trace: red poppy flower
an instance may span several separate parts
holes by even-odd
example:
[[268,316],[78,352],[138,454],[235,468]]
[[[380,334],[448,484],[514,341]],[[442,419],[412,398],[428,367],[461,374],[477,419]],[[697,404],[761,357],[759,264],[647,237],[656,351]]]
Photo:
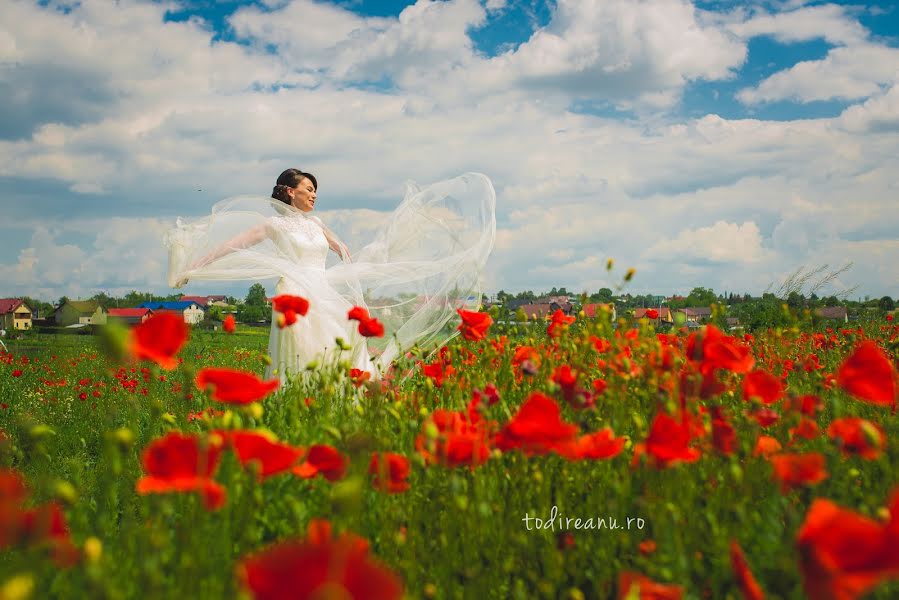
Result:
[[[482,419],[477,411],[461,412],[436,409],[422,425],[422,433],[417,436],[415,442],[416,450],[428,464],[442,464],[448,466],[470,466],[471,469],[487,461],[490,455],[490,435],[496,423]],[[436,437],[427,433],[432,426],[437,432]]]
[[12,376],[15,377],[21,377],[23,373],[24,372],[20,369],[15,369],[17,370],[12,371]]
[[319,474],[329,481],[333,482],[343,478],[348,467],[349,460],[336,449],[328,445],[313,445],[309,449],[304,462],[293,468],[293,473],[303,478],[312,478]]
[[599,431],[583,435],[566,445],[560,446],[559,453],[569,460],[579,460],[588,459],[595,460],[611,458],[621,453],[626,441],[624,437],[616,438],[611,428],[607,427]]
[[293,295],[283,294],[272,298],[272,306],[275,311],[283,313],[289,310],[298,315],[305,316],[308,312],[309,308],[309,304],[308,300],[302,297]]
[[252,462],[256,462],[259,466],[259,479],[261,480],[289,470],[303,454],[303,449],[282,443],[261,432],[237,430],[228,432],[222,431],[217,432],[228,441],[242,465],[246,466]]
[[370,372],[361,370],[356,368],[352,368],[349,373],[349,377],[355,387],[359,387],[369,380],[371,376]]
[[853,600],[861,597],[884,580],[899,577],[899,491],[894,491],[890,507],[890,520],[886,523],[879,523],[825,499],[814,500],[799,531],[797,538],[800,561],[800,568],[807,597],[815,599]]
[[367,541],[351,533],[346,533],[335,539],[330,537],[330,526],[313,521],[306,539],[282,541],[260,552],[244,558],[237,567],[238,579],[255,600],[312,600],[318,598],[337,598],[360,600],[400,600],[403,595],[403,583],[397,575],[370,555]]
[[762,427],[766,428],[777,422],[780,418],[780,414],[776,411],[765,407],[752,412],[750,416],[758,422]]
[[644,316],[648,319],[653,320],[658,318],[659,314],[658,310],[654,309],[647,309],[644,314]]
[[223,330],[227,333],[234,333],[236,329],[236,325],[234,316],[232,314],[228,314],[223,321]]
[[757,439],[755,447],[753,451],[753,456],[761,456],[768,457],[782,450],[782,447],[778,440],[772,437],[765,435],[759,435]]
[[618,600],[631,600],[635,597],[639,600],[681,600],[683,596],[683,590],[682,586],[660,584],[638,573],[625,571],[619,574],[618,589]]
[[852,355],[847,358],[838,370],[837,377],[837,384],[851,394],[864,401],[881,405],[893,405],[896,400],[896,372],[890,360],[873,341],[868,340],[860,343],[855,349]]
[[[698,338],[699,332],[691,334],[687,344],[687,356],[695,360],[701,359],[704,369],[723,369],[738,373],[748,373],[752,368],[755,361],[751,354],[749,347],[738,343],[735,338],[725,335],[713,325],[707,325],[701,338]],[[701,347],[696,343],[701,339]]]
[[566,316],[561,309],[557,309],[551,317],[551,323],[547,329],[547,334],[552,338],[556,336],[561,331],[576,320],[575,316]]
[[528,454],[544,454],[557,449],[575,440],[578,430],[578,426],[561,421],[559,405],[552,399],[538,392],[533,392],[497,436],[495,445],[503,451],[518,448],[522,449]]
[[806,454],[782,454],[771,456],[769,460],[773,467],[773,479],[780,483],[782,493],[788,492],[791,488],[803,485],[815,485],[828,477],[828,473],[825,468],[825,457],[818,453],[808,453]]
[[766,371],[757,370],[746,374],[742,382],[743,398],[748,401],[753,398],[757,398],[763,403],[767,405],[773,404],[781,398],[784,392],[783,384],[780,379],[772,375]]
[[384,333],[384,326],[375,318],[371,318],[367,310],[363,307],[355,306],[348,312],[348,320],[355,320],[359,322],[358,330],[360,334],[366,337],[383,337]]
[[211,510],[221,508],[225,501],[225,489],[211,479],[218,465],[223,444],[221,436],[211,435],[205,441],[196,435],[171,432],[164,437],[154,440],[143,452],[143,462],[144,470],[147,474],[139,479],[136,485],[136,491],[140,494],[182,492],[199,492],[203,494],[206,507]]
[[718,406],[713,407],[712,430],[712,440],[714,448],[719,452],[725,455],[730,455],[734,452],[737,441],[735,429],[725,416],[723,410]]
[[833,421],[827,429],[827,435],[837,443],[844,455],[855,454],[869,460],[878,458],[886,444],[886,437],[881,427],[865,419],[849,417],[837,419]]
[[487,331],[494,321],[488,313],[467,311],[462,309],[456,309],[463,322],[457,327],[465,339],[471,341],[479,341],[485,338]]
[[732,540],[730,546],[730,555],[733,572],[745,600],[764,600],[764,593],[756,580],[749,567],[742,550],[736,540]]
[[369,472],[372,477],[372,484],[377,489],[391,493],[405,492],[409,487],[408,479],[410,472],[410,461],[404,456],[393,453],[387,453],[383,454],[373,453],[370,461]]
[[130,354],[137,360],[150,360],[157,363],[162,369],[171,370],[179,364],[176,356],[188,339],[188,328],[182,317],[169,313],[162,313],[153,316],[142,323],[131,329],[128,347]]
[[789,433],[795,438],[800,438],[810,440],[816,438],[820,432],[819,428],[816,422],[807,418],[801,418],[798,425],[789,429]]
[[246,404],[261,400],[277,389],[279,385],[278,379],[263,381],[253,374],[237,370],[225,368],[204,368],[197,373],[195,383],[198,389],[203,390],[210,386],[214,387],[212,398],[223,403]]
[[668,467],[680,461],[685,462],[694,462],[699,459],[701,452],[697,449],[688,447],[691,439],[689,424],[680,422],[665,413],[659,413],[655,418],[645,444],[645,451],[655,458],[657,467]]

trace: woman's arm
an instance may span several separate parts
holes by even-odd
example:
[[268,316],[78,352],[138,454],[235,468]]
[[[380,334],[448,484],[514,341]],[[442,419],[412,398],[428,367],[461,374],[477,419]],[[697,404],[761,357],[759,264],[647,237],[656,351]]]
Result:
[[202,267],[220,258],[237,250],[247,248],[262,242],[267,236],[266,227],[264,224],[260,224],[230,239],[208,254],[191,264],[189,268],[190,270]]
[[309,217],[316,222],[321,228],[328,242],[330,249],[334,251],[345,263],[351,260],[350,252],[346,245],[331,231],[323,223],[319,218],[315,216]]

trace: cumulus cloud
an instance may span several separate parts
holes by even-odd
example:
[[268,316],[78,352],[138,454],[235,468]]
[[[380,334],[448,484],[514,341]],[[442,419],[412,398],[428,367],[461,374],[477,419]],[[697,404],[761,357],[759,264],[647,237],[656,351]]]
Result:
[[747,104],[755,104],[768,101],[789,100],[800,102],[837,99],[842,100],[864,99],[880,92],[884,86],[895,83],[899,77],[899,49],[871,44],[859,44],[855,46],[832,48],[824,59],[801,62],[789,68],[778,72],[763,80],[757,87],[743,89],[736,95],[740,101]]
[[728,263],[734,265],[758,262],[763,256],[765,251],[758,226],[752,221],[740,224],[718,221],[711,226],[680,231],[675,238],[661,240],[648,249],[644,257],[666,262]]

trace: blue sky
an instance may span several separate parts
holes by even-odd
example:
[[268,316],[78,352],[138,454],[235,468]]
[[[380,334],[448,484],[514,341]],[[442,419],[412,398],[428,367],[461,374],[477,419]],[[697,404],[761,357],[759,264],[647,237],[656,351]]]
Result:
[[[364,239],[400,200],[404,179],[427,183],[473,170],[488,174],[497,189],[498,241],[483,278],[487,291],[560,287],[590,291],[617,283],[601,268],[608,257],[639,270],[631,292],[685,293],[695,286],[757,294],[802,266],[854,264],[828,291],[899,298],[899,219],[894,208],[899,135],[899,10],[895,2],[608,0],[603,2],[524,0],[455,0],[406,2],[278,0],[200,2],[196,1],[14,0],[0,5],[0,201],[8,218],[0,226],[0,296],[30,295],[49,299],[142,289],[165,292],[166,259],[160,238],[176,217],[199,218],[216,201],[235,194],[266,193],[278,172],[291,165],[314,172],[320,179],[320,215],[350,239]],[[209,283],[186,291],[209,294],[220,289]]]

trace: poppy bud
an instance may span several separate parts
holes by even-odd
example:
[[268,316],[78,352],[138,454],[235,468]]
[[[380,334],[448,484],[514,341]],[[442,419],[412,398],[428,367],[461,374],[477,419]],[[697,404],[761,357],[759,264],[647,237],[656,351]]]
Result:
[[631,281],[637,271],[633,268],[629,268],[624,277],[624,281],[627,282]]

